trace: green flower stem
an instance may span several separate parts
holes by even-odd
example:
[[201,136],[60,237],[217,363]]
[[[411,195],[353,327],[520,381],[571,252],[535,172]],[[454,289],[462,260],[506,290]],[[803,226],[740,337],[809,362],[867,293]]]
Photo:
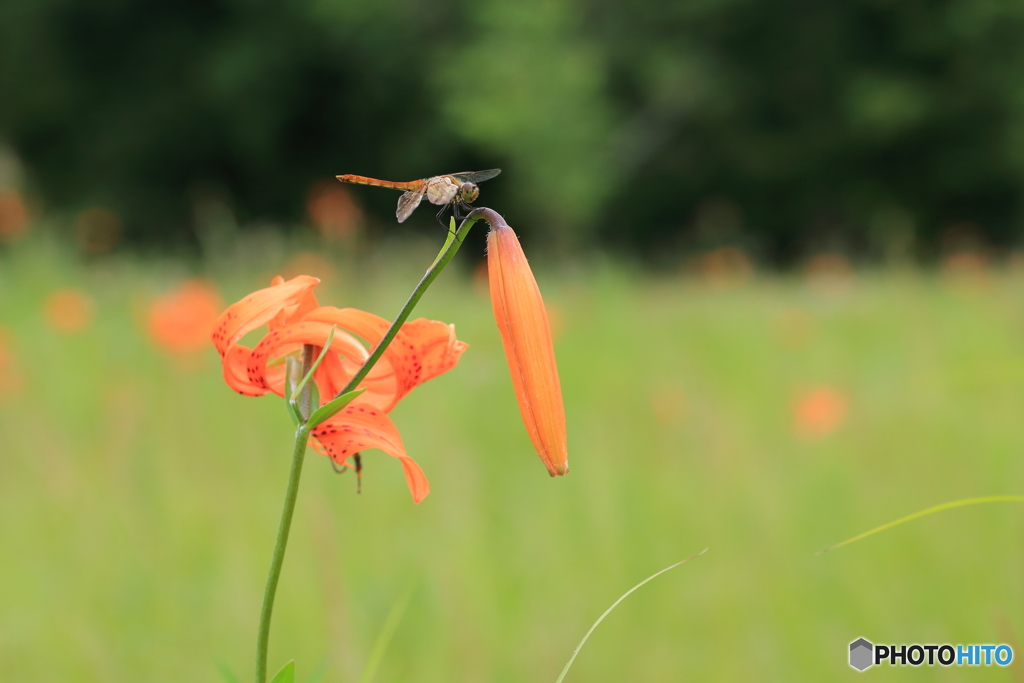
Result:
[[266,683],[269,634],[271,619],[277,587],[282,567],[296,501],[309,433],[304,424],[297,429],[291,468],[281,517],[271,565],[265,589],[260,618],[256,658],[256,683]]
[[[271,564],[265,589],[260,618],[257,643],[255,683],[266,683],[270,623],[279,579],[282,568],[298,491],[309,433],[308,429],[304,423],[299,425],[296,431],[292,462],[283,508]],[[303,421],[309,418],[310,411],[311,385],[305,385],[298,398],[299,410]],[[306,344],[303,350],[302,376],[308,375],[313,363],[313,345]]]
[[[257,645],[255,683],[266,683],[270,624],[277,587],[282,567],[298,492],[306,448],[311,429],[307,423],[316,406],[311,405],[312,383],[303,385],[298,401],[301,423],[297,428],[291,469],[271,565],[265,589],[260,619]],[[489,209],[474,209],[455,231],[450,230],[446,241],[440,252],[412,293],[387,332],[363,365],[338,396],[349,393],[362,381],[380,358],[429,286],[451,260],[462,244],[465,236],[476,221],[482,218],[493,224],[495,219],[501,221],[501,216]],[[312,345],[305,345],[301,376],[309,374],[314,362]]]

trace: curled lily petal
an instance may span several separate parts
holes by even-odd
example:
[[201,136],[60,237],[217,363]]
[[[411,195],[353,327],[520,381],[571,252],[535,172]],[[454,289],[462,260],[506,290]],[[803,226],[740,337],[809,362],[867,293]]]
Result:
[[247,333],[268,323],[288,308],[297,306],[308,298],[319,279],[311,276],[301,275],[286,281],[275,279],[278,284],[256,291],[230,306],[217,318],[211,338],[222,357],[226,356],[231,346]]
[[[302,291],[293,299],[288,302],[268,323],[268,331],[274,331],[280,329],[302,318],[305,314],[320,306],[311,288]],[[271,282],[272,287],[282,285],[286,282],[282,276],[278,275]]]
[[343,465],[358,452],[376,447],[401,461],[407,484],[414,501],[418,503],[429,494],[429,482],[419,466],[406,452],[397,428],[384,412],[371,406],[354,403],[317,427],[312,434],[321,447],[314,450],[325,453],[336,462]]
[[[280,372],[268,375],[267,363],[271,357],[282,350],[292,350],[306,344],[320,347],[324,346],[333,326],[329,324],[313,321],[302,321],[268,333],[256,346],[249,355],[246,368],[248,381],[254,386],[261,386],[283,396],[284,392],[283,376]],[[353,336],[336,330],[327,357],[344,356],[362,364],[368,355],[365,349]],[[324,401],[332,399],[333,395],[321,396]]]
[[232,344],[222,360],[223,375],[227,384],[238,393],[247,396],[261,396],[267,393],[268,389],[264,383],[253,383],[248,376],[247,366],[252,351],[249,347],[239,344]]
[[[420,318],[404,324],[362,385],[369,389],[361,399],[388,411],[416,386],[453,368],[468,345],[455,337],[454,325]],[[391,325],[388,321],[373,314],[350,308],[321,307],[305,315],[304,320],[334,324],[365,339],[373,349]],[[330,366],[342,377],[335,377],[334,382],[340,389],[358,368],[344,363]]]
[[488,237],[488,271],[492,306],[503,344],[521,414],[531,441],[551,476],[565,475],[568,469],[564,407],[548,318],[540,291],[515,233],[506,223],[493,224]]

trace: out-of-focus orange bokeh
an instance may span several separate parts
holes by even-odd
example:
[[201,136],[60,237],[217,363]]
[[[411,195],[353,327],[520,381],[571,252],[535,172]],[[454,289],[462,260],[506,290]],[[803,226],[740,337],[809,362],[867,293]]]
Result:
[[680,387],[672,385],[664,385],[652,388],[649,393],[650,407],[655,418],[662,427],[667,429],[679,427],[685,422],[687,414],[687,402],[685,394]]
[[15,394],[22,388],[22,378],[20,369],[17,365],[17,359],[14,351],[10,333],[0,326],[0,401]]
[[946,285],[959,293],[976,294],[986,291],[992,284],[988,260],[983,252],[960,251],[946,254],[943,259],[941,267],[941,274]]
[[108,208],[96,206],[85,209],[76,216],[74,223],[74,233],[77,244],[85,252],[96,254],[105,253],[113,249],[119,241],[122,233],[121,221],[117,214]]
[[844,394],[834,387],[823,386],[809,389],[803,392],[794,404],[793,413],[795,430],[799,437],[811,440],[829,435],[841,426],[845,420],[848,412],[848,401]]
[[344,240],[356,235],[362,220],[363,215],[348,189],[335,180],[324,180],[313,185],[308,194],[306,207],[308,216],[324,238],[330,240]]
[[62,333],[75,333],[83,331],[88,328],[92,321],[94,313],[94,304],[92,299],[82,291],[74,288],[62,288],[53,292],[47,297],[43,308],[44,316],[48,324],[55,330]]
[[214,323],[223,306],[223,300],[215,287],[201,280],[193,279],[185,281],[153,302],[148,311],[148,331],[151,338],[159,347],[173,354],[193,353],[207,348]]
[[848,259],[840,253],[827,252],[816,255],[809,260],[805,267],[806,282],[815,293],[826,296],[843,294],[851,288],[854,276],[853,269]]
[[744,286],[753,278],[754,270],[751,260],[744,251],[734,246],[726,246],[715,249],[704,254],[699,259],[699,268],[705,281],[714,289],[729,289]]
[[279,274],[287,280],[302,274],[311,275],[318,278],[326,284],[334,280],[338,274],[338,269],[331,260],[314,251],[301,251],[294,254],[287,262],[281,270]]
[[10,243],[23,236],[27,229],[28,221],[28,212],[24,201],[20,193],[14,189],[0,189],[0,243]]

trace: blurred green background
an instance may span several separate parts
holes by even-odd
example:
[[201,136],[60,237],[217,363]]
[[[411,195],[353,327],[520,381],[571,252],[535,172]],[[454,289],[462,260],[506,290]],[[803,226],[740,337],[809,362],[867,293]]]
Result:
[[[358,681],[390,611],[413,591],[375,681],[552,681],[591,622],[628,587],[663,567],[709,546],[708,554],[653,581],[612,613],[583,650],[567,681],[836,680],[861,675],[846,666],[846,644],[862,635],[876,642],[1018,642],[1024,631],[1020,508],[1006,504],[961,509],[926,518],[820,557],[814,552],[869,528],[939,502],[976,495],[1019,493],[1024,467],[1020,409],[1024,385],[1024,270],[893,270],[738,276],[655,276],[606,261],[539,270],[553,318],[568,419],[571,473],[549,479],[522,428],[481,273],[453,265],[427,294],[417,314],[456,323],[459,337],[472,344],[457,369],[418,388],[392,413],[408,448],[432,481],[430,497],[413,505],[397,462],[375,451],[366,453],[363,491],[314,453],[307,462],[272,635],[272,666],[297,657],[302,681]],[[218,662],[249,679],[258,606],[289,465],[291,427],[280,399],[238,397],[223,383],[212,347],[187,356],[169,353],[147,332],[148,305],[185,275],[181,262],[107,256],[85,267],[56,242],[37,238],[0,256],[0,308],[6,355],[0,366],[0,662],[6,679],[40,681],[216,681]],[[241,234],[206,269],[230,302],[296,266],[323,276],[321,303],[359,306],[388,316],[398,309],[437,244],[407,242],[344,267],[346,257],[267,233],[261,241]],[[1008,670],[872,670],[878,680],[1016,680],[1017,662]],[[77,291],[83,311],[53,301]]]
[[[1009,643],[1024,657],[1024,556],[1019,505],[978,506],[933,516],[819,557],[814,552],[884,522],[949,499],[1023,492],[1024,229],[1024,6],[1019,3],[753,0],[417,3],[6,0],[0,3],[0,679],[50,682],[221,681],[220,667],[250,680],[258,610],[289,464],[291,427],[280,399],[243,399],[225,386],[207,332],[209,315],[282,274],[321,276],[320,302],[394,316],[444,238],[429,207],[397,227],[393,191],[341,186],[332,176],[348,172],[399,180],[500,165],[505,173],[482,186],[481,203],[501,211],[521,235],[550,307],[569,425],[570,476],[549,480],[522,427],[487,297],[481,226],[413,314],[451,322],[470,347],[455,370],[420,387],[391,414],[432,485],[431,496],[413,506],[396,462],[378,452],[366,453],[363,492],[315,453],[308,458],[271,636],[271,669],[296,657],[300,682],[361,682],[390,615],[396,627],[373,681],[553,681],[589,625],[624,591],[655,571],[708,547],[708,554],[645,585],[601,624],[566,681],[853,680],[846,646],[860,635],[878,643]],[[873,669],[875,679],[1024,681],[1019,662],[1008,669]]]
[[[828,245],[876,257],[891,249],[933,253],[953,226],[966,223],[973,238],[1004,247],[1019,243],[1024,225],[1024,6],[1012,0],[856,0],[836,4],[807,0],[640,0],[630,3],[559,0],[382,1],[306,0],[291,3],[215,0],[7,0],[0,5],[0,137],[26,165],[28,187],[45,207],[73,211],[98,204],[120,215],[125,235],[135,244],[197,243],[204,198],[223,197],[244,223],[301,221],[306,193],[315,182],[344,172],[403,180],[500,165],[507,173],[485,187],[485,201],[523,227],[570,248],[599,242],[658,258],[668,248],[705,248],[738,240],[770,262],[788,262]],[[358,195],[383,219],[396,198],[379,191]]]

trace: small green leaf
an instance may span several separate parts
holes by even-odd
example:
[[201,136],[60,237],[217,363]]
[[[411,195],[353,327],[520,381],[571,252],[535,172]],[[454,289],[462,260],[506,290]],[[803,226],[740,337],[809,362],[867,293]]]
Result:
[[449,247],[452,242],[456,237],[457,233],[456,226],[456,222],[453,215],[450,219],[449,227],[444,245],[442,248],[442,253]]
[[301,361],[296,357],[289,354],[286,358],[285,398],[289,416],[297,427],[301,420],[296,399],[295,387],[297,386],[301,372]]
[[355,390],[341,395],[316,410],[309,418],[306,424],[306,428],[311,431],[321,423],[332,417],[344,408],[367,389],[364,388]]
[[311,413],[315,411],[320,405],[320,396],[318,384],[314,383],[309,386],[309,406],[306,410]]
[[440,260],[444,257],[445,253],[457,235],[455,218],[451,217],[446,239],[440,251],[431,266],[431,268],[437,265]]
[[325,343],[319,355],[306,374],[295,388],[295,394],[301,393],[302,390],[312,377],[326,354],[330,347],[337,329],[337,325],[333,325],[329,333]]
[[275,675],[271,681],[271,683],[294,683],[295,679],[295,664],[294,660],[291,660]]

